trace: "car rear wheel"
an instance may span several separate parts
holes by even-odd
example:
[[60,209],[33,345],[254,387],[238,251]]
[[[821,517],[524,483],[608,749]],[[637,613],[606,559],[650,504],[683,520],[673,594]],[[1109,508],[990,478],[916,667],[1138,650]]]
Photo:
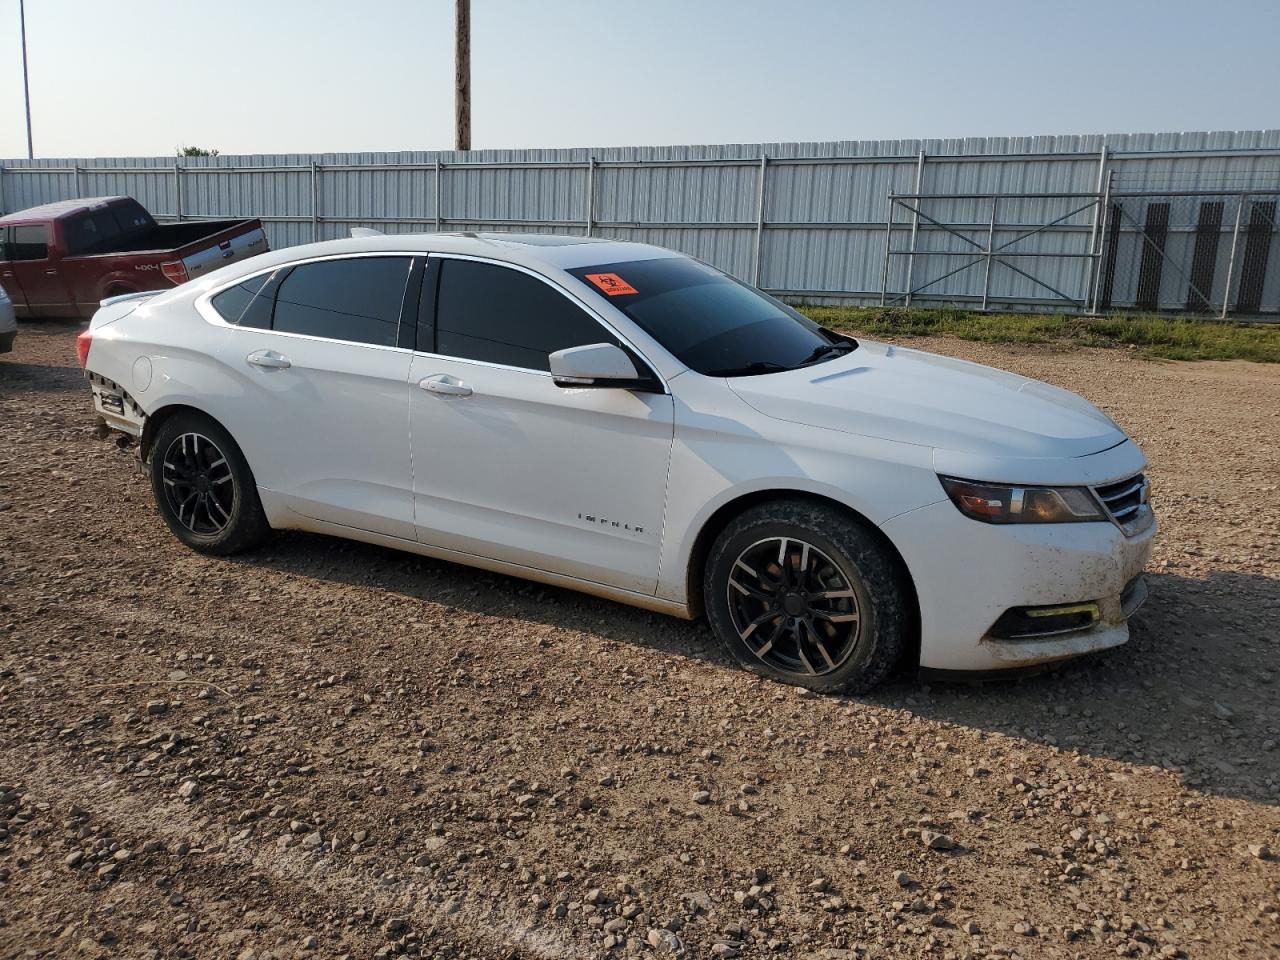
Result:
[[799,500],[772,502],[753,507],[731,522],[713,544],[705,571],[704,594],[710,626],[742,665],[769,678],[824,691],[864,692],[880,683],[895,666],[903,651],[904,601],[893,557],[863,525],[835,507]]
[[200,552],[218,555],[234,554],[260,544],[270,532],[249,466],[231,436],[212,419],[194,412],[177,413],[161,424],[153,440],[150,472],[154,494],[160,512],[170,529],[183,543]]

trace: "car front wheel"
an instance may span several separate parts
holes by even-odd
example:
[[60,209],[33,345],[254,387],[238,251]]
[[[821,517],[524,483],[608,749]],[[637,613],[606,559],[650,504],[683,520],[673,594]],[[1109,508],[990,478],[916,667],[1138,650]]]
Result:
[[836,507],[800,500],[763,503],[744,512],[723,530],[711,548],[704,579],[704,595],[708,618],[715,633],[743,666],[770,678],[823,691],[863,692],[879,684],[895,666],[902,654],[905,617],[903,594],[892,556],[862,524]]
[[230,555],[260,544],[270,531],[250,469],[237,445],[224,428],[207,416],[193,412],[181,412],[162,422],[153,440],[150,472],[153,490],[160,513],[174,534],[186,545],[205,554]]

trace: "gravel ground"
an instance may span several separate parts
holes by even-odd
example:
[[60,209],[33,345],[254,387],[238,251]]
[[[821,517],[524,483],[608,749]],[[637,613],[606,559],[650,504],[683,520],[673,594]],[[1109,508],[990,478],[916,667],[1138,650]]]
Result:
[[1147,363],[1121,351],[1060,351],[937,340],[912,344],[1009,368],[1083,392],[1111,413],[1147,450],[1162,533],[1156,545],[1151,597],[1127,646],[1035,678],[974,685],[900,682],[868,698],[825,697],[759,681],[730,665],[704,627],[500,576],[312,535],[280,534],[264,551],[226,562],[182,549],[159,520],[129,452],[95,436],[87,389],[76,368],[71,324],[23,325],[15,353],[0,359],[0,956],[285,958],[344,956],[565,957],[680,953],[699,957],[1022,956],[1280,957],[1280,462],[1280,368],[1240,363]]

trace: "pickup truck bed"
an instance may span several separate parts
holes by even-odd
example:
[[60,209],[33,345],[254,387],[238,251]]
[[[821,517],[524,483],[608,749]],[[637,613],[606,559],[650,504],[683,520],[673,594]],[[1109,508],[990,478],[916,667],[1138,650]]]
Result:
[[226,264],[269,249],[261,223],[258,219],[202,221],[159,224],[134,200],[123,196],[53,203],[0,217],[0,285],[6,290],[19,317],[91,316],[102,299],[122,294],[166,289]]

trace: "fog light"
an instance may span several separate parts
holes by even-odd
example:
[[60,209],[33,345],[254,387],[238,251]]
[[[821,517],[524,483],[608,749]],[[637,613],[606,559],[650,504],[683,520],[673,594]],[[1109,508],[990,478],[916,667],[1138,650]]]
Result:
[[1010,608],[1001,615],[987,634],[998,639],[1017,640],[1038,638],[1088,629],[1100,619],[1100,612],[1097,602],[1075,603],[1077,604]]

